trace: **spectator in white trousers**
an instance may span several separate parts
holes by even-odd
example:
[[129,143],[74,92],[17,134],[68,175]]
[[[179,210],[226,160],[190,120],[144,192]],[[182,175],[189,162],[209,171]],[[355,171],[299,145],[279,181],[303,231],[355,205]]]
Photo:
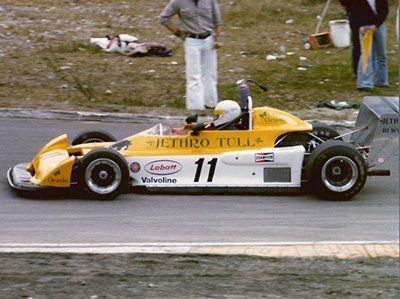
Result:
[[[160,14],[160,23],[165,26],[174,34],[184,41],[185,58],[186,68],[186,108],[190,110],[201,110],[215,107],[218,101],[217,84],[218,77],[217,70],[217,56],[216,49],[222,46],[221,36],[222,28],[222,22],[220,10],[217,0],[171,0]],[[180,23],[179,27],[174,25],[171,20],[174,15],[178,15]],[[211,34],[215,31],[215,37]]]

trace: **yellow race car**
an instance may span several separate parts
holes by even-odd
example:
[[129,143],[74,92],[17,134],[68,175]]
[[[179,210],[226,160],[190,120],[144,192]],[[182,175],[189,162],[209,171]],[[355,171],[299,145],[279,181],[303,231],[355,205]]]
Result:
[[[8,181],[13,188],[25,192],[42,192],[55,189],[75,192],[91,198],[102,199],[113,199],[130,187],[134,191],[178,192],[199,193],[252,193],[282,191],[299,192],[302,184],[308,183],[320,198],[332,200],[346,200],[356,195],[364,185],[368,174],[373,174],[369,169],[367,147],[343,141],[336,130],[322,123],[308,123],[286,112],[268,107],[253,108],[247,85],[248,80],[238,81],[241,105],[233,101],[221,101],[214,110],[214,121],[207,123],[199,123],[196,114],[186,118],[186,124],[179,128],[174,128],[160,123],[142,132],[118,141],[109,133],[102,131],[85,131],[68,144],[66,134],[62,135],[52,140],[41,149],[31,162],[17,165],[8,171]],[[374,174],[388,174],[386,170]]]

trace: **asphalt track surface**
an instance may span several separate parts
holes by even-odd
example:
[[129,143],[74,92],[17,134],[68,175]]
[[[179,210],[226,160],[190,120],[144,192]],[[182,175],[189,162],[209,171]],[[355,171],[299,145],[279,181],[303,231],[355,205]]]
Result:
[[13,111],[3,110],[0,114],[0,124],[2,140],[2,152],[0,170],[3,176],[0,187],[2,202],[1,217],[4,223],[0,229],[0,252],[60,252],[119,253],[126,252],[244,254],[267,256],[328,256],[345,257],[368,256],[398,256],[399,203],[398,186],[399,178],[398,167],[394,167],[391,177],[369,177],[364,188],[356,198],[347,202],[334,202],[322,201],[311,195],[227,196],[206,195],[186,196],[135,194],[124,194],[114,201],[105,202],[57,198],[41,200],[19,198],[10,190],[5,177],[7,169],[18,163],[29,161],[44,144],[56,136],[66,133],[72,138],[84,129],[107,129],[118,139],[137,133],[160,121],[175,124],[183,123],[178,118],[160,119],[145,116],[85,114],[73,115],[60,112]]

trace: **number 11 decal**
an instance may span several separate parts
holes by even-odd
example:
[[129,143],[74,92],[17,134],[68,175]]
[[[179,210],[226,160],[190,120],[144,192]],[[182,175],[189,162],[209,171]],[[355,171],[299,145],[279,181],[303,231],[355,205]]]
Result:
[[[207,182],[212,182],[215,172],[217,162],[218,158],[214,158],[207,163],[208,164],[210,165],[210,167],[208,175]],[[194,163],[197,165],[197,169],[195,175],[194,182],[199,182],[205,158],[201,158]]]

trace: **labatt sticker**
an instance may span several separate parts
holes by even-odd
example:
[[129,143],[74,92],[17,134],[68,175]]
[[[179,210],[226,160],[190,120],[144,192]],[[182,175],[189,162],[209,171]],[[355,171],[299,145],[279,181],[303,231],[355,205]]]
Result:
[[157,160],[159,161],[154,161],[147,164],[144,169],[149,173],[155,175],[169,175],[174,174],[182,170],[182,165],[178,162],[170,160]]

